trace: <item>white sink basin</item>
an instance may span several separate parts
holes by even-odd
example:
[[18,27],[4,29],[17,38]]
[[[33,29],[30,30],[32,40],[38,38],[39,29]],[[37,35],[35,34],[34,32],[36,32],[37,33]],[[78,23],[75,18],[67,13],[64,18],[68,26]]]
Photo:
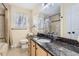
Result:
[[63,51],[64,49],[65,48],[62,47],[58,48],[60,51]]
[[39,39],[35,37],[35,38],[32,39],[37,40]]
[[44,43],[49,43],[50,41],[51,40],[43,39],[38,39],[37,41]]
[[32,38],[35,40],[42,43],[49,43],[51,41],[49,39],[45,39],[39,38]]

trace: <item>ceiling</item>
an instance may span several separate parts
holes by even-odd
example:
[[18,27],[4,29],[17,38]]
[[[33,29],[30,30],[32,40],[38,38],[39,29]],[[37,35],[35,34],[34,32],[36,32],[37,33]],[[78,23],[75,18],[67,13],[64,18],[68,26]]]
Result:
[[41,8],[40,7],[42,3],[10,3],[10,5],[12,5],[24,8],[31,10],[32,10],[37,7],[38,8],[42,11],[39,12],[49,16],[54,15],[60,12],[60,4],[58,3],[51,3],[54,5],[51,7],[49,7],[45,9]]
[[31,10],[37,6],[41,5],[39,4],[41,3],[10,3],[10,5],[12,5],[24,8],[29,9]]
[[41,9],[41,13],[42,13],[48,16],[54,15],[60,13],[60,4],[58,3],[56,3],[51,6]]

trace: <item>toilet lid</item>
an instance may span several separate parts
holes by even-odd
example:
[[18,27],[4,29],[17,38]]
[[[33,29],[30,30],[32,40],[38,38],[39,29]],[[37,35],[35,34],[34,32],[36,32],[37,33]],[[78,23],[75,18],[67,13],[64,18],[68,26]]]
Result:
[[26,39],[24,40],[20,40],[21,43],[25,43],[29,41]]

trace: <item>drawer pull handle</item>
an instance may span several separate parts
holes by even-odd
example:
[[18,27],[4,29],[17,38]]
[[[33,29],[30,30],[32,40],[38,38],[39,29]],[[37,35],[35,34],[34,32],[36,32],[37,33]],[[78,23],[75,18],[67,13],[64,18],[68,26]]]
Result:
[[35,45],[32,46],[35,47]]
[[37,48],[36,49],[37,51]]

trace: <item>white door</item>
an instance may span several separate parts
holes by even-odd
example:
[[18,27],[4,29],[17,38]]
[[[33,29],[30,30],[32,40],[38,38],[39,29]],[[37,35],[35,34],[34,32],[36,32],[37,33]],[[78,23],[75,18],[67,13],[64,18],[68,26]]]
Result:
[[65,36],[68,38],[72,38],[72,34],[71,36],[72,32],[71,34],[72,30],[72,9],[70,7],[67,11],[66,9],[64,14],[66,23],[65,22],[66,26],[66,32]]
[[[72,22],[71,20],[72,24],[72,26],[71,24],[72,30],[72,37],[73,39],[77,39],[77,38],[79,35],[79,4],[76,4],[72,6],[72,11],[71,9],[72,15],[71,14]],[[74,32],[74,33],[73,34],[73,32]]]
[[69,8],[65,11],[65,15],[64,15],[66,18],[65,17],[66,21],[66,26],[67,32],[66,33],[66,37],[73,39],[74,39],[78,38],[76,37],[79,36],[79,4],[73,4],[75,5],[71,5],[70,8]]

